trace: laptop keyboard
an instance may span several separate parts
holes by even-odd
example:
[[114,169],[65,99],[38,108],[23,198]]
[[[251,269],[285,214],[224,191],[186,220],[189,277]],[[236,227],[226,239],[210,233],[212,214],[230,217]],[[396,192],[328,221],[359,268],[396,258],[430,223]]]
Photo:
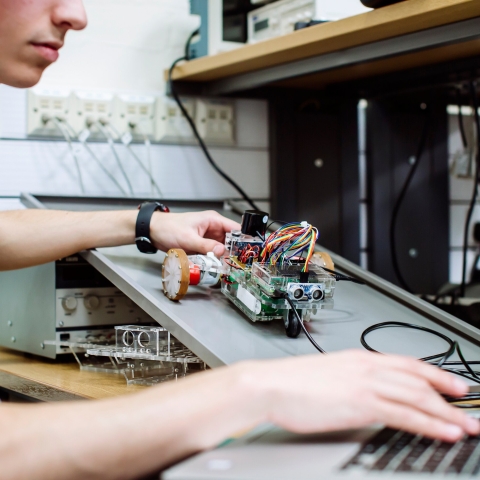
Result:
[[433,473],[475,475],[480,472],[480,437],[465,437],[458,442],[452,444],[436,440],[432,440],[419,435],[415,435],[387,428],[382,430],[368,441],[354,457],[349,460],[342,470],[358,469],[376,472],[383,471],[405,473],[411,472],[420,473]]

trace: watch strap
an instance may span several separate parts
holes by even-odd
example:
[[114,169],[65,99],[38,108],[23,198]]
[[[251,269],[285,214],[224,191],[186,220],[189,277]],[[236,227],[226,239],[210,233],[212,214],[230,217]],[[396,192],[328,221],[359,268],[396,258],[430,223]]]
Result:
[[152,217],[155,211],[169,212],[169,208],[159,202],[145,202],[139,206],[139,212],[137,218],[135,232],[135,242],[140,252],[150,254],[156,253],[159,250],[153,246],[150,235],[150,225]]

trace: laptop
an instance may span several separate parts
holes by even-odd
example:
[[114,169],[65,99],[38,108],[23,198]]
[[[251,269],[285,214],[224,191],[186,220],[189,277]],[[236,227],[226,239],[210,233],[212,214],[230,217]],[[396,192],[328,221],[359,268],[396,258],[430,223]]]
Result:
[[[459,442],[452,444],[388,428],[381,427],[311,435],[292,434],[270,425],[264,425],[242,437],[225,443],[216,449],[195,456],[167,470],[162,476],[162,480],[204,480],[208,479],[241,480],[303,480],[365,478],[389,478],[411,480],[423,479],[427,476],[435,478],[472,477],[480,474],[480,437],[465,437]],[[472,410],[470,414],[479,418],[480,411]]]

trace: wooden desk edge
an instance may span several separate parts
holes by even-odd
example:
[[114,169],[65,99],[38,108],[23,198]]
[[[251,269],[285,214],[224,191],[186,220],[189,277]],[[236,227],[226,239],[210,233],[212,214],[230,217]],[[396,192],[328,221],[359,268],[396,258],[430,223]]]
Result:
[[0,389],[12,394],[17,397],[30,401],[47,402],[65,401],[80,400],[84,400],[87,398],[47,385],[13,374],[4,371],[0,371]]
[[51,397],[54,391],[58,400],[89,399],[103,399],[138,392],[147,387],[136,385],[127,385],[123,375],[118,375],[85,371],[81,371],[76,363],[57,363],[39,358],[28,358],[23,353],[0,348],[0,387],[15,392],[22,394],[29,390],[41,398],[31,397],[42,401],[42,397]]

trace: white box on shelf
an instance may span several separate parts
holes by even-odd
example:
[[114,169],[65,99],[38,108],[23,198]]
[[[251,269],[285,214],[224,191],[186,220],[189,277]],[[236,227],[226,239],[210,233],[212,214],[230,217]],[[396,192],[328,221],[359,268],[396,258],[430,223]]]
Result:
[[360,0],[281,0],[249,12],[248,17],[248,43],[255,43],[262,40],[273,38],[293,32],[297,22],[308,22],[312,20],[323,21],[333,21],[356,15],[371,10],[361,4]]

